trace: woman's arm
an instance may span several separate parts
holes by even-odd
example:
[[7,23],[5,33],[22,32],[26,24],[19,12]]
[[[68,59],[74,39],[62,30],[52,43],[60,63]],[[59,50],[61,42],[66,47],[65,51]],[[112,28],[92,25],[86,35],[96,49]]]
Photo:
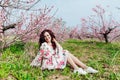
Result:
[[49,52],[47,48],[47,43],[42,43],[42,44],[38,53],[34,60],[31,62],[30,66],[41,66],[42,64],[42,62],[43,58],[47,58],[51,57],[51,53],[50,55]]
[[59,50],[63,50],[62,46],[58,43],[58,42],[54,37],[53,41],[54,41],[56,45]]

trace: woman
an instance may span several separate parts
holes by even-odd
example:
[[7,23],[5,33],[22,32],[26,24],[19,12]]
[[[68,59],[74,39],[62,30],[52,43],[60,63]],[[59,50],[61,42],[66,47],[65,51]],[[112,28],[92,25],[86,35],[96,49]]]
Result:
[[63,50],[63,49],[60,44],[59,44],[55,38],[55,36],[53,32],[51,30],[45,29],[45,30],[41,32],[39,41],[40,49],[38,54],[35,58],[30,65],[33,66],[41,66],[41,68],[42,70],[47,69],[49,70],[54,69],[63,69],[65,68],[67,63],[68,63],[73,67],[74,71],[74,73],[77,73],[85,75],[85,74],[90,73],[95,73],[99,72],[91,67],[89,67],[84,64],[68,51],[67,50]]

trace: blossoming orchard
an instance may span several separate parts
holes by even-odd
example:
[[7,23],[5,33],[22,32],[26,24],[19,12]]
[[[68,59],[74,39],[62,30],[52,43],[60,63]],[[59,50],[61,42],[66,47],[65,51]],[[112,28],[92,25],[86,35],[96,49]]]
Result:
[[105,41],[106,43],[112,41],[116,39],[120,36],[120,25],[119,21],[114,20],[110,15],[109,18],[110,19],[105,19],[105,9],[104,9],[100,6],[96,6],[93,10],[95,13],[95,15],[90,16],[87,18],[82,18],[81,21],[81,25],[77,25],[77,24],[71,28],[71,27],[66,26],[65,21],[61,18],[57,18],[53,16],[55,15],[50,13],[53,12],[54,6],[54,5],[49,7],[46,5],[43,7],[33,7],[41,0],[0,0],[0,49],[3,49],[9,46],[17,41],[27,42],[30,41],[34,42],[32,41],[38,42],[39,35],[43,29],[47,28],[52,30],[57,36],[57,38],[59,41],[63,41],[70,38],[84,39],[89,38],[99,39],[101,41]]

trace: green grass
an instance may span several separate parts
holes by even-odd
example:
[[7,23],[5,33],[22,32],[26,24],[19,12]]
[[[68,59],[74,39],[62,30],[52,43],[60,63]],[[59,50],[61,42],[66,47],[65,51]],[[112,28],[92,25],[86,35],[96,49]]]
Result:
[[42,71],[41,72],[40,67],[32,67],[31,68],[30,63],[34,57],[37,53],[38,47],[37,43],[30,43],[30,42],[26,44],[20,43],[20,42],[15,44],[4,50],[2,56],[0,56],[0,80],[120,80],[120,44],[118,43],[109,43],[107,44],[103,42],[91,41],[87,41],[75,40],[71,39],[67,41],[66,41],[60,44],[64,47],[63,48],[68,50],[74,55],[80,59],[78,60],[80,60],[87,65],[92,67],[98,70],[99,72],[96,74],[92,74],[82,75],[74,74],[72,68],[71,70],[70,65],[66,65],[68,66],[64,69],[62,70],[53,70],[47,71],[49,70]]

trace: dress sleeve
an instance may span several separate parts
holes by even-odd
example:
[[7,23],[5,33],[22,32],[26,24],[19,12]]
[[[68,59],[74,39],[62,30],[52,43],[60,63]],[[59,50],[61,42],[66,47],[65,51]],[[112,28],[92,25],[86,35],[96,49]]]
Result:
[[35,58],[31,63],[30,66],[41,66],[42,60],[42,53],[38,52],[37,56]]
[[47,43],[43,43],[41,46],[39,51],[37,55],[33,60],[30,65],[31,66],[41,66],[42,64],[43,57],[44,58],[48,58],[53,55],[50,55],[49,51],[47,47]]
[[37,55],[33,60],[30,65],[31,66],[41,66],[44,54],[44,50],[45,52],[47,48],[46,49],[46,45],[47,44],[43,43],[40,48],[37,54]]

